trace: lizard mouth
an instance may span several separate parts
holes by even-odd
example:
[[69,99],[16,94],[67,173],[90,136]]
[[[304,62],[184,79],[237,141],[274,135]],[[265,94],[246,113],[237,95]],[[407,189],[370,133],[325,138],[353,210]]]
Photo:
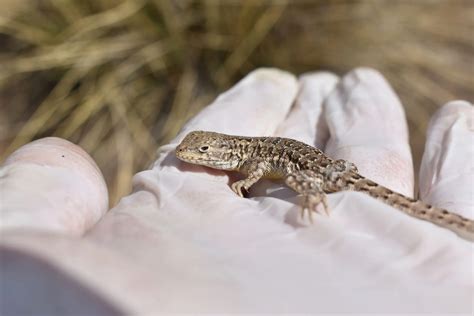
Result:
[[210,159],[205,159],[197,157],[187,156],[188,155],[179,154],[181,155],[177,155],[177,158],[185,162],[189,162],[190,163],[208,165],[206,164],[219,165],[225,165],[228,163],[226,162],[219,162],[218,160]]
[[181,152],[176,154],[176,157],[180,160],[189,163],[199,165],[216,169],[227,170],[232,170],[236,167],[235,166],[233,161],[224,161],[217,159],[209,159],[207,156],[206,158],[200,157],[196,157],[196,156],[192,154],[188,155],[185,153]]

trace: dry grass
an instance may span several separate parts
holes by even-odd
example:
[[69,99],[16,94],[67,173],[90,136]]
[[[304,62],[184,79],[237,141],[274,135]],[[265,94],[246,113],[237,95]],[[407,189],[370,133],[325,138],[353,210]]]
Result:
[[473,53],[474,5],[472,1],[443,0],[411,1],[378,0],[356,1],[240,1],[142,0],[130,1],[108,0],[81,0],[3,1],[0,20],[0,160],[17,148],[33,139],[49,135],[63,137],[81,145],[94,157],[106,176],[109,185],[112,203],[129,190],[130,179],[133,173],[146,167],[153,159],[156,148],[174,136],[185,121],[210,101],[221,91],[251,70],[260,66],[275,66],[298,73],[321,69],[331,70],[341,74],[359,65],[376,67],[385,75],[400,95],[407,111],[416,163],[420,160],[428,120],[433,111],[446,101],[461,98],[473,100]]

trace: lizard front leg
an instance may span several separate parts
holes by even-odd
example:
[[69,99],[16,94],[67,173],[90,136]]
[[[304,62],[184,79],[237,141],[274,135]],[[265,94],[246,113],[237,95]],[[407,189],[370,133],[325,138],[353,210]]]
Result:
[[241,197],[243,197],[242,189],[248,191],[250,187],[263,177],[269,169],[269,164],[264,161],[257,160],[257,161],[248,162],[242,167],[242,171],[243,171],[248,175],[245,179],[234,182],[231,187],[234,192]]
[[312,223],[312,213],[317,211],[317,206],[321,204],[328,215],[328,209],[326,196],[323,190],[324,182],[325,178],[321,175],[311,170],[301,170],[288,175],[285,180],[286,185],[298,193],[303,195],[304,199],[301,212],[301,217],[305,217],[306,210],[308,210],[309,219]]

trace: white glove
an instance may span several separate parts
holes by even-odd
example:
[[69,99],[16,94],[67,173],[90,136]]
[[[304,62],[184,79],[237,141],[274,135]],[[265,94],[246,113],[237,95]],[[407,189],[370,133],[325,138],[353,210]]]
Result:
[[[412,196],[414,189],[413,169],[404,112],[397,97],[380,74],[370,69],[356,69],[340,80],[329,72],[304,75],[298,80],[292,75],[278,70],[262,69],[253,72],[191,120],[173,142],[160,148],[159,156],[152,169],[138,173],[133,180],[134,191],[107,213],[107,192],[103,178],[92,160],[77,146],[59,139],[43,139],[24,146],[7,159],[0,171],[1,206],[2,314],[9,315],[34,311],[39,314],[99,314],[124,312],[132,314],[233,312],[238,313],[471,313],[473,297],[473,245],[447,230],[411,217],[362,193],[342,192],[328,195],[331,216],[317,216],[313,225],[299,221],[301,199],[283,185],[265,180],[252,187],[248,200],[238,197],[229,187],[237,175],[179,162],[174,155],[174,148],[188,131],[199,129],[237,135],[290,137],[321,147],[330,157],[345,159],[355,163],[363,175],[398,192]],[[473,180],[474,109],[468,102],[456,101],[443,106],[431,120],[419,182],[421,199],[474,219]]]

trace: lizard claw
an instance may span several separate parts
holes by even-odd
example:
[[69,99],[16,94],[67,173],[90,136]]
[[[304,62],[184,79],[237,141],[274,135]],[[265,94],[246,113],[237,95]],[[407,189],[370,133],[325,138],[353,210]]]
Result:
[[247,190],[245,183],[246,184],[244,180],[239,180],[241,181],[237,181],[233,183],[232,182],[231,188],[238,196],[243,197],[244,197],[244,195],[243,191],[247,192],[248,188]]
[[304,219],[306,214],[306,211],[308,211],[308,218],[310,223],[313,224],[313,211],[312,211],[308,208],[303,206],[300,213],[301,217],[301,219],[305,220]]
[[329,216],[329,209],[327,203],[326,195],[323,193],[312,193],[310,194],[305,194],[304,197],[303,206],[301,212],[301,217],[304,218],[306,213],[306,210],[308,210],[308,214],[309,220],[312,224],[313,222],[312,213],[319,213],[317,207],[322,204],[323,209],[327,216]]

